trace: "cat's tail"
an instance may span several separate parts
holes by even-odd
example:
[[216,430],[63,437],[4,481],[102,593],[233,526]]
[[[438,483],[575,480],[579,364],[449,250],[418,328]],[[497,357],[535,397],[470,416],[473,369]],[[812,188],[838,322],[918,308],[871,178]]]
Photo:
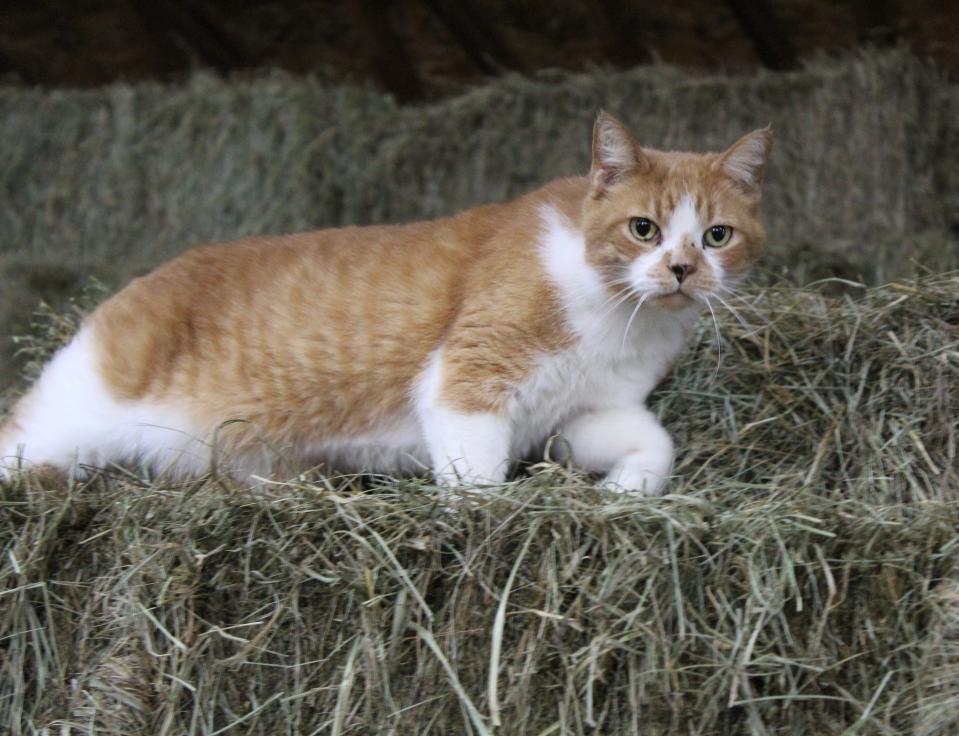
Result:
[[201,433],[184,414],[169,404],[147,399],[122,399],[109,389],[99,369],[100,362],[94,326],[83,326],[70,343],[59,351],[44,369],[39,379],[15,408],[10,420],[0,430],[0,465],[8,476],[20,469],[50,469],[71,475],[84,475],[88,469],[123,462],[144,462],[157,469],[178,474],[204,472],[209,466],[211,455]]
[[104,438],[120,429],[109,409],[116,402],[107,395],[97,369],[95,337],[90,327],[84,325],[67,346],[62,348],[44,368],[37,381],[16,405],[10,418],[0,431],[0,472],[8,477],[21,470],[43,469],[73,474],[83,465],[93,465],[112,460]]
[[10,417],[0,428],[0,477],[9,477],[20,470],[39,468],[48,468],[62,472],[67,471],[87,454],[91,429],[81,403],[81,397],[88,391],[94,367],[89,352],[89,335],[82,329],[70,344],[60,350],[44,369],[39,379],[15,406]]

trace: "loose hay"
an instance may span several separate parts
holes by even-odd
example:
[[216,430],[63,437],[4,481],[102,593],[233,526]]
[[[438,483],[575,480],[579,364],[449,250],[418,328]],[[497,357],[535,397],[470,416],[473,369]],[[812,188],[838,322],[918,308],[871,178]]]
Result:
[[[247,490],[213,477],[176,485],[116,471],[68,489],[27,477],[0,490],[3,551],[0,572],[0,722],[14,733],[75,732],[186,734],[432,733],[577,734],[945,733],[959,721],[955,588],[959,579],[959,480],[956,459],[959,371],[959,273],[829,297],[817,289],[758,289],[730,303],[748,327],[726,312],[720,314],[723,358],[712,325],[704,321],[692,349],[654,401],[682,449],[672,496],[638,501],[605,495],[576,473],[547,464],[450,514],[424,480],[301,479]],[[56,340],[34,340],[35,351]]]

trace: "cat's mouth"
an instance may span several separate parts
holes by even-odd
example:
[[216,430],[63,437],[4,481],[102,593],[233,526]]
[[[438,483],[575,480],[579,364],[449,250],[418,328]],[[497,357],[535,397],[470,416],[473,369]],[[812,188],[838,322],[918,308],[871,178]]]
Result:
[[657,295],[651,300],[658,306],[668,309],[678,309],[686,306],[694,300],[694,297],[687,292],[683,291],[681,287],[677,287],[674,291]]

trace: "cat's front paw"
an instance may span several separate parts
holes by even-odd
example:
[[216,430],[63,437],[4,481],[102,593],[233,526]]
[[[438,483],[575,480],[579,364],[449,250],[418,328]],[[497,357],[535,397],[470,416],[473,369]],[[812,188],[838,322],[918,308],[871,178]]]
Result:
[[606,490],[626,495],[653,497],[662,495],[665,491],[668,476],[627,461],[619,464],[603,479],[601,486]]

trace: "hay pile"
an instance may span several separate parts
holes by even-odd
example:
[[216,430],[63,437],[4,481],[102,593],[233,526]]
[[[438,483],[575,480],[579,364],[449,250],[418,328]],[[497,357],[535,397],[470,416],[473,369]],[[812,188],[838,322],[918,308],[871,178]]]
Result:
[[[728,313],[720,316],[723,362],[713,325],[704,320],[693,347],[654,401],[682,449],[672,496],[647,500],[613,498],[566,469],[543,464],[524,477],[448,514],[424,481],[373,479],[299,480],[250,491],[211,477],[178,486],[116,472],[81,487],[57,488],[29,478],[0,490],[0,724],[18,734],[75,727],[77,732],[183,734],[618,734],[943,734],[959,728],[959,476],[956,459],[959,371],[959,273],[831,297],[815,289],[761,288],[732,303],[749,329]],[[69,332],[69,320],[57,319],[29,345],[36,355]]]

